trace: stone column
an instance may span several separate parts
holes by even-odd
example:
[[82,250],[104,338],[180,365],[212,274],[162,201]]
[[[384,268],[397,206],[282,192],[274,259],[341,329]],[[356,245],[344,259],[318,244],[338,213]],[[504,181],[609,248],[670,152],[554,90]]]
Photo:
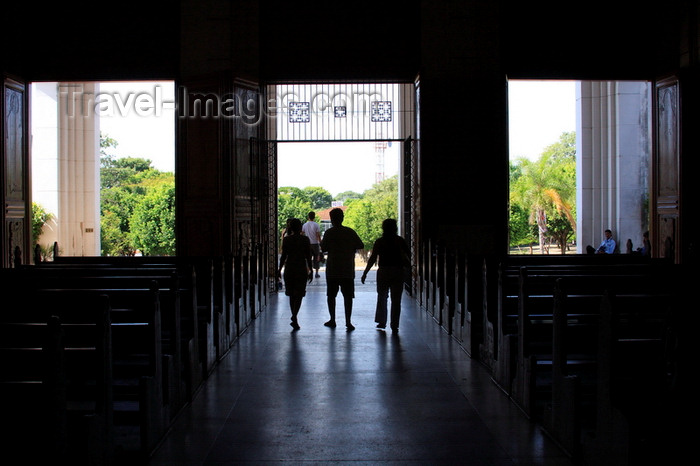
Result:
[[58,201],[58,88],[56,82],[41,82],[32,84],[31,111],[31,125],[32,200],[42,206],[45,210],[53,215],[53,219],[45,226],[38,242],[43,248],[52,248],[54,243],[58,240],[58,214],[59,210]]
[[60,254],[72,256],[88,256],[100,254],[100,224],[99,195],[100,184],[99,169],[99,120],[94,111],[95,96],[99,89],[99,83],[59,83],[58,123],[58,221],[59,229],[58,238]]
[[577,83],[577,225],[578,253],[584,252],[586,245],[597,246],[602,241],[604,229],[611,229],[622,253],[626,252],[626,242],[630,238],[634,249],[641,246],[643,233],[648,227],[648,168],[650,153],[649,84],[645,82],[616,82],[585,81]]

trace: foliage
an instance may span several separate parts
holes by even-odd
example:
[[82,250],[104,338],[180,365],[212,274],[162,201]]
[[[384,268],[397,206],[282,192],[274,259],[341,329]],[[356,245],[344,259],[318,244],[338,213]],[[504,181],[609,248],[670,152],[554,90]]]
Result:
[[[576,230],[575,209],[576,189],[575,132],[566,132],[561,135],[559,141],[545,148],[540,157],[535,162],[521,157],[510,168],[511,220],[514,213],[520,215],[522,210],[528,212],[529,223],[537,225],[540,250],[545,251],[549,240],[554,240],[562,247],[563,253],[566,244]],[[528,240],[521,225],[517,223],[511,226],[511,246],[521,238]],[[522,222],[521,218],[516,216],[516,221]]]
[[311,201],[305,191],[296,187],[280,187],[278,190],[278,237],[281,237],[283,231],[286,225],[287,218],[298,218],[303,221],[312,207]]
[[343,202],[344,204],[348,201],[352,199],[361,199],[363,196],[363,194],[352,191],[346,191],[335,195],[334,200]]
[[50,221],[54,218],[54,214],[46,211],[44,207],[39,204],[35,202],[32,202],[32,237],[37,244],[39,239],[42,233],[44,225]]
[[511,203],[509,210],[509,246],[514,247],[537,242],[537,238],[536,233],[534,236],[529,220],[529,212],[519,204],[515,203]]
[[[336,196],[336,200],[343,199],[346,207],[344,225],[355,229],[367,248],[371,248],[374,242],[381,234],[381,222],[387,218],[398,218],[398,176],[394,176],[374,185],[362,194],[349,191]],[[330,208],[332,199],[331,195],[323,188],[314,187],[300,188],[287,186],[278,188],[278,231],[280,238],[288,218],[296,217],[303,221],[310,210],[318,211]]]
[[382,234],[381,223],[388,218],[398,219],[398,176],[396,175],[375,184],[363,194],[362,198],[351,201],[347,205],[344,224],[356,230],[365,245],[365,249],[371,249],[374,243]]
[[566,253],[568,243],[574,232],[574,231],[570,222],[565,216],[559,215],[553,215],[548,218],[548,227],[549,237],[559,246],[562,255]]
[[172,255],[175,251],[175,183],[161,183],[148,191],[141,201],[135,205],[129,224],[131,233],[132,244],[145,255]]
[[117,159],[112,156],[106,155],[101,158],[101,168],[100,172],[101,180],[101,187],[107,189],[123,185],[137,183],[142,174],[149,170],[154,170],[150,167],[151,161],[146,159],[129,157]]
[[311,204],[311,210],[318,211],[327,208],[331,205],[333,198],[330,192],[325,189],[321,187],[307,187],[303,189],[306,196],[309,200]]
[[375,211],[375,204],[369,199],[356,199],[348,203],[348,207],[345,212],[343,225],[347,226],[354,229],[365,245],[365,249],[371,249],[374,241],[381,235],[381,220],[377,221],[379,217]]
[[152,167],[149,159],[129,157],[117,158],[106,151],[117,146],[117,142],[105,135],[101,135],[101,194],[101,247],[103,255],[134,255],[139,250],[145,254],[171,255],[175,254],[175,223],[174,174],[170,172],[162,172]]

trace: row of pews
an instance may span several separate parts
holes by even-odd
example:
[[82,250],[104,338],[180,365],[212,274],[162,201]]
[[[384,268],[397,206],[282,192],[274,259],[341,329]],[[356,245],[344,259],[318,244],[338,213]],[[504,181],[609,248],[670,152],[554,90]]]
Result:
[[687,374],[693,362],[691,341],[697,317],[691,306],[695,273],[688,267],[631,255],[601,256],[578,255],[560,256],[510,256],[495,260],[472,258],[438,245],[426,244],[420,254],[415,287],[418,301],[451,338],[456,339],[471,357],[479,360],[491,372],[494,383],[534,422],[580,465],[613,465],[664,464],[684,447],[687,425],[679,421],[687,410],[691,399]]
[[112,464],[145,461],[157,446],[180,411],[189,403],[220,360],[267,304],[267,284],[261,279],[267,275],[261,255],[252,254],[238,257],[57,257],[54,261],[1,270],[4,303],[0,320],[0,414],[4,426],[3,449],[32,464],[50,460],[74,464]]

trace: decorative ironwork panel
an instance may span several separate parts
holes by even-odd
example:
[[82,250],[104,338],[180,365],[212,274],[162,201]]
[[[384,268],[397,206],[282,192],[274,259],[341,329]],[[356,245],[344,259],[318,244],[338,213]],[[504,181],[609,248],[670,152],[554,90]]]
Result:
[[375,101],[371,103],[371,122],[392,122],[392,105],[391,101]]
[[309,102],[289,102],[289,123],[306,123],[310,122]]
[[281,84],[267,86],[265,111],[268,119],[268,140],[285,141],[350,141],[401,140],[415,135],[415,92],[413,83],[306,83],[302,84]]
[[268,259],[268,288],[270,292],[275,292],[277,288],[276,269],[277,271],[277,256],[278,246],[277,241],[278,237],[277,214],[277,143],[267,142],[267,174],[268,182],[267,209],[267,252],[266,256]]

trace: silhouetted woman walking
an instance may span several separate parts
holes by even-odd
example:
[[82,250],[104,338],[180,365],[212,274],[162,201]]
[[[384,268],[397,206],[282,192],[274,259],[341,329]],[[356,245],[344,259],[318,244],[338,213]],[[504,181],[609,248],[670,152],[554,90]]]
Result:
[[393,219],[385,219],[382,224],[383,235],[376,240],[361,279],[363,285],[368,272],[378,259],[377,284],[377,301],[375,319],[378,329],[385,329],[387,320],[387,301],[390,294],[391,302],[390,326],[393,331],[398,331],[401,308],[401,300],[404,283],[404,269],[410,266],[410,250],[404,239],[398,235],[397,221]]
[[310,284],[313,279],[313,274],[311,248],[309,238],[301,234],[302,228],[301,220],[294,218],[288,221],[287,233],[282,242],[282,249],[278,271],[278,278],[281,278],[283,267],[284,273],[285,294],[289,297],[291,312],[291,325],[296,331],[300,328],[297,318],[306,289],[307,279]]

